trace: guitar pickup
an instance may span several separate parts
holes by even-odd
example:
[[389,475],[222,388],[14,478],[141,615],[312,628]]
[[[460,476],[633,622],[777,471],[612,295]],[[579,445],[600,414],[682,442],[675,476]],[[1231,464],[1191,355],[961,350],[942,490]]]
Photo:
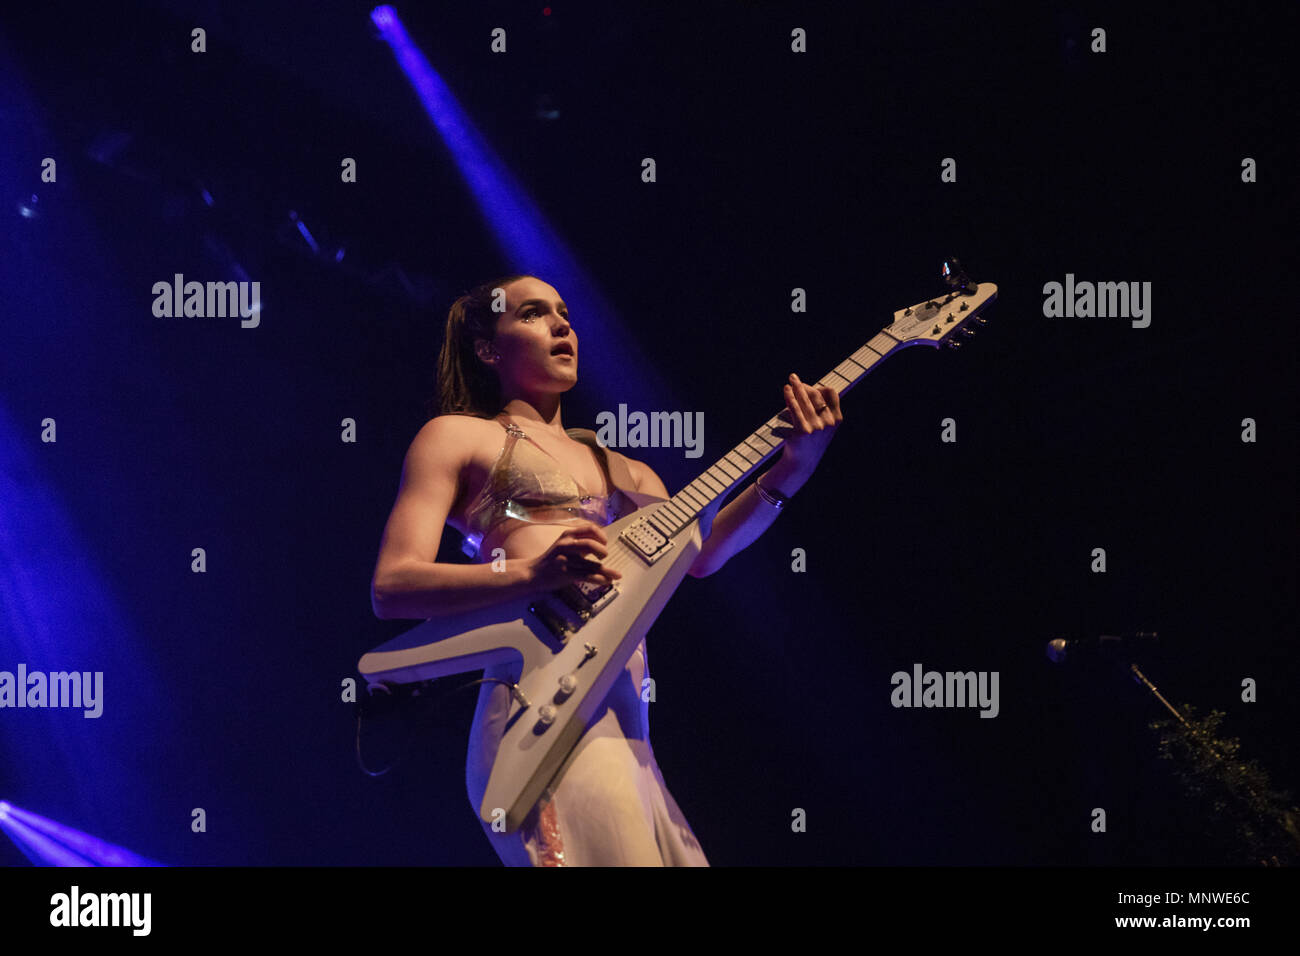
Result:
[[529,609],[559,641],[566,642],[570,634],[577,631],[586,620],[564,604],[551,604],[548,598],[542,598],[529,605]]
[[619,538],[636,550],[647,564],[653,564],[671,548],[672,542],[646,519],[632,525],[623,531]]

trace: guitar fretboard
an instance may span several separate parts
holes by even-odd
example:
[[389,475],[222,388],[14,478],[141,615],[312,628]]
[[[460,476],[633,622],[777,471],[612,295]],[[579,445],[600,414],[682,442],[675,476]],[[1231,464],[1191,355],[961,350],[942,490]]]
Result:
[[[790,429],[791,423],[781,416],[787,413],[784,409],[765,422],[674,496],[651,517],[651,523],[667,536],[674,535],[688,524],[712,502],[727,495],[782,448],[785,440],[776,433],[778,429]],[[902,345],[901,341],[883,330],[820,379],[816,384],[829,386],[842,395],[868,374],[877,363]]]

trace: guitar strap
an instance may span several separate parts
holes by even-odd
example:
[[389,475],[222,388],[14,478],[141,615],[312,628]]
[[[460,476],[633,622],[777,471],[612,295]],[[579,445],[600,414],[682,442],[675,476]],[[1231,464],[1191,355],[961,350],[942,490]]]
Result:
[[582,428],[570,428],[565,430],[569,436],[593,448],[604,472],[609,486],[627,492],[635,492],[637,485],[623,456],[617,453],[612,454],[597,441],[596,434],[593,430]]

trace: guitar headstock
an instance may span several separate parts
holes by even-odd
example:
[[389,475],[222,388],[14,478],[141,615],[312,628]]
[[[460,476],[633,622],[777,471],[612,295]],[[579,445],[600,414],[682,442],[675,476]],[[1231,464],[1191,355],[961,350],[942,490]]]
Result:
[[[963,275],[960,282],[949,279],[954,288],[947,294],[912,306],[895,313],[893,322],[883,330],[904,344],[927,344],[935,346],[960,347],[963,340],[973,336],[976,327],[988,323],[981,313],[997,298],[997,286],[991,283],[971,283]],[[949,276],[949,269],[945,263],[945,277]]]

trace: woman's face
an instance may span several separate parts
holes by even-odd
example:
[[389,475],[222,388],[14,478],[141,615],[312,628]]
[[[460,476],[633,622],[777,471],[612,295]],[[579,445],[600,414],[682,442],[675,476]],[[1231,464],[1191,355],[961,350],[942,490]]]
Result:
[[505,390],[525,390],[566,391],[577,383],[577,337],[568,320],[568,310],[555,289],[543,280],[527,277],[504,286],[506,299],[505,312],[500,315],[491,347],[499,356],[494,365]]

